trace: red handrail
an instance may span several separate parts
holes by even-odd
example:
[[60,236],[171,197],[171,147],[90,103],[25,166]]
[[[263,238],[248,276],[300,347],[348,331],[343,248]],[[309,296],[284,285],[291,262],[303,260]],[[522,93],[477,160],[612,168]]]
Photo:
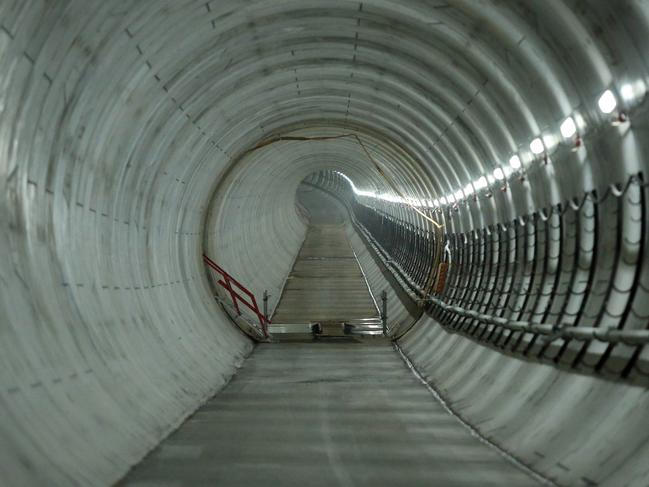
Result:
[[[203,253],[203,259],[206,264],[215,271],[219,273],[223,278],[216,282],[226,289],[230,295],[234,306],[238,314],[242,315],[239,306],[239,302],[243,304],[247,307],[258,317],[262,331],[265,337],[269,337],[267,327],[270,322],[259,309],[256,299],[253,293]],[[235,290],[232,284],[242,292],[250,301],[247,300]]]

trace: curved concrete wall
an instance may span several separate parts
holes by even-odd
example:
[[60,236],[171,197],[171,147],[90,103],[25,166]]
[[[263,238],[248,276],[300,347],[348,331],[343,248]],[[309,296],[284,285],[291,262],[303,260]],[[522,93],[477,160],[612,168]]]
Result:
[[[514,217],[646,168],[647,134],[645,91],[649,61],[649,9],[644,1],[518,1],[320,0],[191,1],[161,0],[0,1],[0,176],[2,232],[0,357],[1,371],[0,469],[9,485],[104,485],[116,479],[228,377],[252,346],[216,306],[199,254],[205,250],[255,291],[279,289],[305,229],[293,205],[298,182],[314,171],[329,169],[345,172],[360,190],[432,201],[457,191],[519,154],[526,174],[524,183],[512,176],[508,191],[482,198],[450,223],[447,231],[458,232]],[[631,122],[616,127],[596,108],[599,95],[611,87]],[[357,133],[368,152],[353,138],[314,142],[278,142],[247,153],[248,148],[277,135],[323,136]],[[575,117],[583,143],[577,151],[557,133],[567,115]],[[542,134],[547,140],[550,165],[530,153],[529,142]],[[387,210],[426,226],[430,224],[406,207],[385,204]]]
[[[367,245],[361,242],[357,232],[350,228],[350,238],[358,249],[359,261],[363,264],[373,290],[389,288],[391,302],[398,305],[390,320],[400,338],[396,342],[419,374],[447,403],[448,407],[486,439],[507,451],[538,473],[560,485],[606,485],[645,486],[649,473],[646,462],[649,442],[649,432],[643,426],[648,420],[648,404],[646,384],[618,383],[620,377],[603,368],[598,378],[587,366],[570,369],[564,360],[547,360],[545,365],[536,353],[522,354],[495,341],[482,340],[482,336],[469,334],[471,338],[450,332],[431,316],[425,316],[412,325],[413,318],[396,298],[395,288],[386,284],[381,269],[391,269],[382,256],[374,260],[370,254],[380,255],[378,251],[368,251],[374,244],[371,234]],[[403,292],[416,299],[407,283],[395,273],[391,276]],[[592,340],[589,344],[589,353],[604,352],[606,345]],[[636,348],[630,346],[611,351],[610,359]],[[348,197],[347,188],[333,187],[342,202]],[[646,368],[638,364],[630,378],[637,381],[638,371]],[[631,318],[625,325],[633,327],[635,323]],[[601,327],[612,326],[607,320]],[[322,177],[314,179],[324,185]],[[647,354],[643,349],[640,358]]]
[[204,176],[226,162],[220,152],[190,123],[142,63],[135,43],[123,30],[127,26],[116,2],[18,2],[0,2],[0,60],[2,84],[0,91],[0,177],[2,232],[0,274],[0,484],[9,486],[44,485],[107,485],[113,482],[227,381],[252,347],[248,340],[234,328],[212,299],[200,257],[204,217],[214,178]]
[[512,453],[539,472],[562,485],[646,486],[649,469],[646,461],[649,450],[649,432],[646,427],[649,402],[646,387],[636,387],[563,371],[551,366],[515,358],[483,346],[477,346],[466,338],[446,332],[430,318],[424,318],[399,344],[425,379],[430,382],[464,420],[473,425],[487,438]]
[[[296,212],[296,193],[301,181],[320,170],[338,170],[388,191],[389,187],[366,156],[361,146],[352,138],[343,139],[285,142],[267,146],[243,156],[219,183],[212,200],[206,226],[205,246],[207,253],[256,294],[261,295],[265,289],[270,292],[269,309],[273,310],[279,299],[284,281],[302,244],[306,231],[306,220]],[[308,129],[291,130],[291,136],[310,137],[335,136],[346,130],[323,127],[312,127]],[[380,141],[370,138],[368,143],[375,147],[387,146]],[[396,160],[382,157],[381,164],[394,164]],[[385,150],[392,153],[390,146]]]

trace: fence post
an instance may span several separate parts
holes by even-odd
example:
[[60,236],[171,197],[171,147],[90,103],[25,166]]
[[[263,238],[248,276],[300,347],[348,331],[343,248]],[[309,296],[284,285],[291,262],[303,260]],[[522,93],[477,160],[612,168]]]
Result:
[[383,335],[387,337],[387,293],[384,289],[381,294],[382,307],[381,314],[381,318],[383,331]]
[[224,280],[226,290],[229,292],[234,306],[236,310],[238,315],[241,315],[241,313],[239,305],[237,299],[237,295],[233,288],[232,287],[229,277],[227,275],[223,275],[223,282]]
[[266,321],[267,322],[269,321],[268,306],[268,300],[270,295],[269,295],[267,290],[264,290],[263,295],[263,314]]

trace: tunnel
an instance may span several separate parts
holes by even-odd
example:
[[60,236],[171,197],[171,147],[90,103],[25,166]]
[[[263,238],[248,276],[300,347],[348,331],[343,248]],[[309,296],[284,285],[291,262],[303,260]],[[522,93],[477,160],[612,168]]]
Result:
[[646,91],[649,80],[649,2],[639,0],[0,0],[0,177],[2,230],[0,272],[0,486],[520,486],[649,486],[649,297],[646,156],[649,146]]

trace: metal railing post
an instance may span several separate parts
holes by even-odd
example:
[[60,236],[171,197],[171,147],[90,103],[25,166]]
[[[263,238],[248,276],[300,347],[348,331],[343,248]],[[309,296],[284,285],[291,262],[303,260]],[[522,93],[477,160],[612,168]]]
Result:
[[264,290],[263,295],[263,315],[267,322],[269,321],[268,306],[268,300],[270,295],[269,295],[267,290]]
[[[223,277],[216,282],[224,288],[230,295],[235,310],[240,317],[242,313],[239,306],[239,303],[243,304],[253,312],[259,320],[261,329],[265,337],[268,337],[268,326],[270,322],[268,318],[267,299],[269,295],[264,291],[264,314],[260,311],[254,294],[203,253],[203,261],[212,269]],[[243,296],[234,289],[233,284],[243,293]]]
[[233,288],[232,287],[231,282],[229,278],[229,276],[225,275],[224,274],[223,279],[225,289],[229,292],[234,306],[236,310],[238,315],[241,315],[241,311],[237,300],[237,295]]
[[387,291],[383,290],[381,294],[382,308],[381,313],[381,317],[383,333],[384,336],[387,336]]

